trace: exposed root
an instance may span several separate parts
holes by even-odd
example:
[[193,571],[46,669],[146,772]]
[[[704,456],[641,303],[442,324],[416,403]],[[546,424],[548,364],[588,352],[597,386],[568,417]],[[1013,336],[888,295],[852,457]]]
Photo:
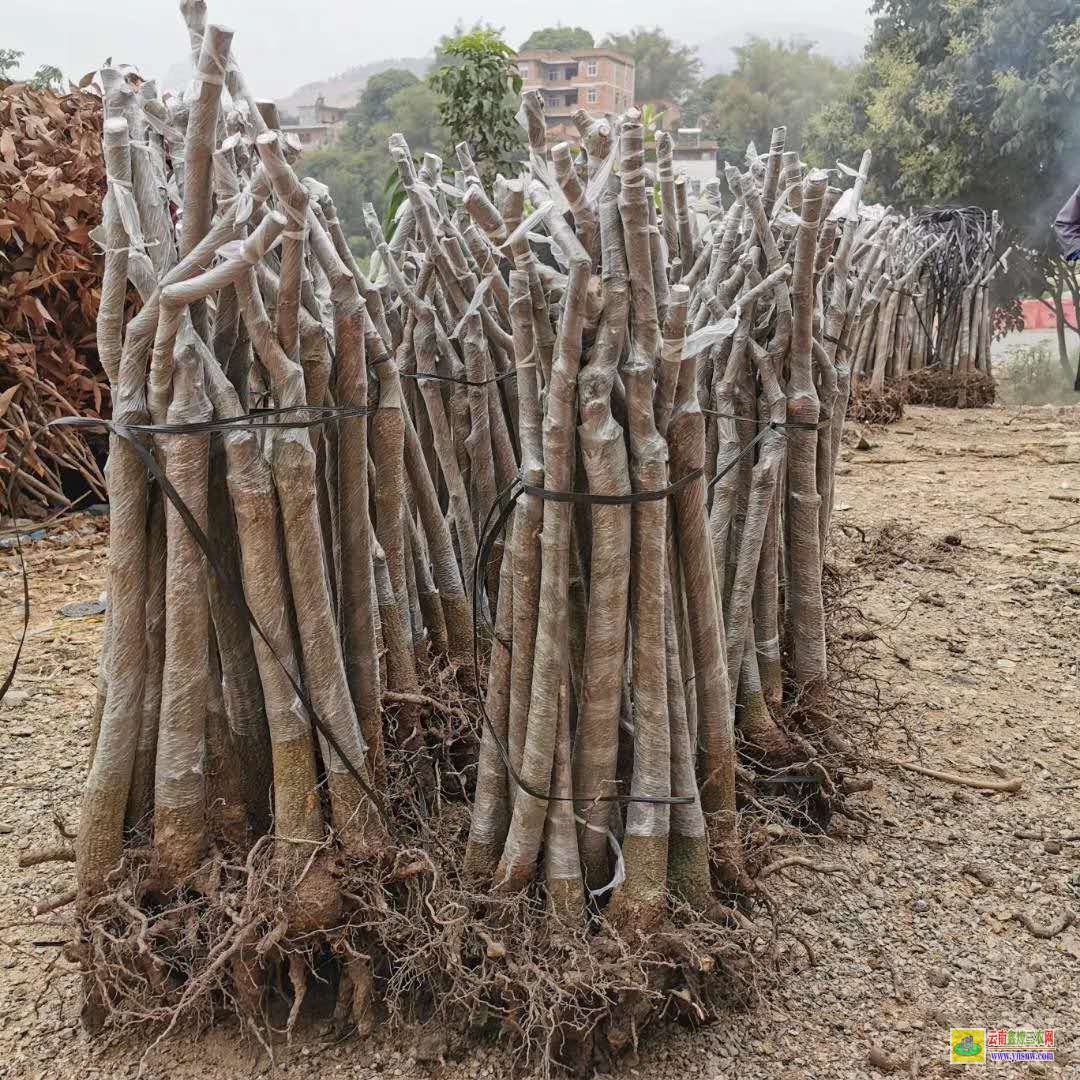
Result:
[[[769,715],[785,760],[758,758],[759,750],[743,746],[740,858],[713,849],[709,859],[724,900],[703,913],[669,897],[664,918],[650,934],[618,933],[595,902],[579,922],[553,918],[542,879],[515,894],[495,895],[462,873],[477,741],[476,703],[451,671],[429,669],[421,699],[430,711],[422,746],[388,751],[388,798],[396,808],[397,845],[384,860],[363,863],[343,859],[333,842],[298,860],[276,858],[270,836],[257,841],[242,864],[216,853],[171,896],[156,895],[152,849],[131,847],[104,894],[79,909],[78,940],[68,951],[83,973],[88,1020],[113,1037],[137,1027],[153,1032],[150,1049],[179,1031],[199,1030],[224,1014],[236,1014],[269,1056],[275,1033],[287,1036],[303,1021],[310,979],[330,982],[339,1022],[364,1037],[379,1023],[416,1033],[419,1057],[436,1062],[468,1042],[498,1036],[508,1043],[519,1065],[544,1073],[605,1068],[622,1053],[635,1050],[647,1027],[663,1022],[705,1023],[725,1009],[753,1004],[777,977],[776,938],[782,921],[762,882],[781,869],[797,866],[833,874],[842,868],[794,855],[760,868],[769,843],[754,848],[754,829],[825,828],[834,809],[843,810],[847,762],[813,733],[796,729],[802,703],[792,693],[782,716]],[[309,865],[325,860],[333,867],[343,906],[334,926],[301,925],[293,896]],[[814,698],[833,723],[847,726],[830,689]],[[392,735],[399,703],[387,694],[385,720]],[[773,927],[747,914],[755,908],[769,912]],[[800,939],[812,965],[817,958],[807,941]]]
[[939,368],[925,368],[908,375],[901,386],[906,402],[915,405],[929,405],[953,408],[977,408],[992,405],[995,399],[996,387],[992,375],[976,370],[966,372],[952,371]]
[[997,792],[1019,792],[1022,787],[1022,780],[1018,778],[1013,778],[998,780],[982,777],[969,777],[925,767],[912,762],[898,762],[897,765],[904,770],[917,773],[943,782],[976,789]]
[[293,1002],[289,1012],[286,1028],[287,1037],[290,1041],[296,1022],[299,1017],[307,992],[308,982],[308,969],[304,958],[301,954],[293,952],[288,955],[288,972],[293,994]]
[[33,850],[20,855],[18,862],[19,868],[27,868],[54,862],[75,862],[75,850],[67,845],[62,847],[48,848]]
[[908,1061],[891,1056],[881,1047],[873,1044],[868,1053],[868,1063],[874,1068],[881,1072],[888,1074],[904,1071],[908,1068]]
[[58,910],[74,902],[76,898],[76,890],[65,890],[32,905],[31,914],[35,917]]
[[[110,880],[110,891],[80,911],[77,942],[67,952],[78,963],[103,1030],[112,1037],[139,1027],[154,1032],[148,1051],[179,1031],[199,1030],[223,1014],[236,1014],[269,1055],[273,1032],[288,1034],[303,1022],[305,993],[315,971],[330,964],[339,1020],[363,1037],[380,1021],[395,1030],[420,1031],[418,1055],[433,1062],[469,1041],[499,1035],[507,1040],[519,1065],[545,1074],[601,1068],[636,1045],[646,1027],[663,1022],[707,1023],[725,1009],[752,1004],[773,980],[775,937],[738,910],[717,904],[705,914],[671,898],[664,921],[651,934],[619,934],[595,907],[581,922],[568,923],[551,916],[542,880],[516,895],[492,895],[462,873],[468,805],[442,797],[434,814],[413,779],[413,754],[392,749],[387,762],[402,845],[384,862],[339,863],[338,879],[345,905],[340,923],[316,931],[292,932],[287,915],[293,883],[265,837],[241,865],[214,854],[171,898],[152,894],[153,863],[137,848]],[[432,757],[434,772],[445,779],[451,774],[451,738]],[[284,994],[265,993],[276,984]]]
[[848,421],[858,424],[873,425],[887,425],[898,421],[903,417],[905,396],[903,387],[894,384],[886,386],[881,394],[875,394],[871,392],[867,383],[862,380],[855,380],[852,385],[846,415]]
[[763,867],[758,874],[758,879],[770,876],[774,873],[795,866],[801,867],[821,873],[828,874],[840,873],[845,869],[841,864],[831,863],[816,863],[809,859],[801,856],[789,856]]
[[[849,775],[864,765],[864,751],[855,751],[855,732],[860,747],[874,745],[874,725],[897,707],[885,699],[882,686],[869,675],[845,633],[859,613],[848,597],[857,587],[856,575],[827,564],[823,578],[829,675],[827,685],[802,689],[786,680],[781,710],[741,705],[736,715],[739,741],[738,791],[741,811],[755,823],[792,824],[817,834],[826,830],[834,813],[851,816],[846,797],[872,788],[870,780]],[[782,642],[787,670],[787,642]]]
[[343,973],[339,996],[339,1002],[359,1037],[366,1038],[373,1032],[377,1020],[374,976],[370,957],[355,950],[344,938],[342,943],[349,954]]
[[809,966],[814,967],[818,964],[816,954],[805,935],[797,931],[788,931],[791,935],[803,948],[807,955]]

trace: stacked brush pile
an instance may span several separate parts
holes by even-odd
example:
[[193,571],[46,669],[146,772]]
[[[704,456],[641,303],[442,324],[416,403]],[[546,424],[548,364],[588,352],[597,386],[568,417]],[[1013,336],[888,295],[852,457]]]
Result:
[[[465,145],[452,183],[434,155],[417,166],[400,136],[389,147],[408,198],[389,240],[369,214],[378,270],[372,281],[352,259],[327,188],[301,177],[270,106],[254,100],[231,53],[232,32],[210,23],[199,0],[184,2],[197,73],[189,93],[171,103],[105,74],[106,258],[97,344],[115,401],[110,440],[110,600],[91,760],[74,852],[78,888],[39,907],[76,903],[75,958],[84,972],[85,1022],[93,1029],[148,1025],[161,1040],[180,1025],[237,1012],[257,1039],[297,1023],[309,984],[334,990],[342,1020],[367,1033],[379,1017],[423,1025],[432,1057],[462,1036],[501,1032],[532,1064],[582,1066],[634,1046],[648,1023],[667,1015],[698,1022],[751,993],[777,960],[755,917],[772,907],[761,876],[772,837],[755,813],[822,825],[843,806],[851,755],[831,710],[822,577],[854,348],[884,238],[853,263],[866,154],[845,222],[827,217],[840,193],[785,150],[783,128],[746,172],[731,168],[694,211],[662,135],[654,175],[646,165],[641,117],[576,118],[584,149],[546,145],[539,97],[523,102],[533,154],[529,174],[484,188]],[[143,298],[139,314],[125,320],[123,296],[130,280]]]
[[989,288],[998,271],[1007,265],[1009,250],[998,253],[1001,229],[996,212],[990,216],[978,208],[926,209],[899,220],[887,212],[873,217],[859,229],[864,241],[877,236],[884,252],[871,284],[872,307],[868,310],[852,355],[852,371],[865,392],[854,395],[871,412],[893,397],[924,405],[979,406],[993,402],[994,386],[991,374],[992,308]]
[[77,493],[88,491],[103,498],[106,486],[91,440],[70,428],[45,429],[49,421],[64,414],[108,415],[108,388],[97,357],[94,326],[100,294],[101,255],[91,236],[100,224],[105,175],[101,146],[102,102],[94,93],[75,92],[61,96],[20,83],[0,83],[0,345],[0,504],[7,510],[8,487],[13,476],[20,496],[17,512],[35,515],[70,506]]

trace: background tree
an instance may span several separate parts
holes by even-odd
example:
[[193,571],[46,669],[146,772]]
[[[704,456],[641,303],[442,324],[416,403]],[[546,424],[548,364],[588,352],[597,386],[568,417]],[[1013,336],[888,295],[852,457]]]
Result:
[[1029,259],[1016,259],[1011,274],[999,280],[999,297],[1033,289],[1040,295],[1055,277],[1056,251],[1050,229],[1056,211],[1080,181],[1080,126],[1076,120],[1080,94],[1080,2],[1076,0],[987,0],[981,3],[943,3],[939,0],[877,0],[875,25],[864,66],[846,100],[824,109],[811,124],[810,142],[822,159],[852,160],[867,146],[874,148],[873,188],[868,194],[897,204],[926,203],[972,204],[997,210],[1022,244],[1036,254]]
[[680,105],[681,120],[685,126],[696,126],[704,123],[729,75],[720,73],[696,83],[686,94]]
[[736,61],[732,72],[711,77],[695,90],[683,111],[684,122],[694,122],[719,143],[721,160],[740,161],[749,138],[762,148],[767,148],[772,128],[785,123],[788,129],[787,145],[792,149],[801,148],[805,142],[808,120],[828,103],[846,95],[855,77],[855,71],[814,52],[814,43],[806,40],[774,41],[752,36],[744,44],[733,49]]
[[628,55],[635,61],[635,103],[670,100],[679,102],[695,85],[699,77],[701,65],[693,47],[676,44],[661,28],[637,27],[625,34],[609,34],[601,44]]
[[594,48],[594,36],[582,27],[572,27],[554,26],[534,31],[522,44],[519,51],[538,50],[550,50],[571,53],[578,50]]
[[354,254],[363,259],[370,254],[370,241],[363,217],[363,204],[371,202],[382,219],[394,195],[396,171],[387,156],[387,140],[393,132],[402,132],[415,155],[434,150],[452,156],[452,144],[463,139],[471,145],[475,161],[488,176],[508,167],[522,139],[514,117],[521,80],[513,59],[513,52],[492,27],[479,23],[467,32],[459,21],[456,37],[442,36],[433,50],[441,66],[424,82],[405,69],[390,69],[369,78],[339,144],[304,154],[304,171],[327,184],[334,191],[337,210]]
[[57,94],[62,93],[64,88],[64,76],[60,69],[52,65],[45,64],[39,67],[30,81],[31,88],[40,91],[50,91]]
[[358,138],[364,129],[390,119],[391,113],[389,101],[401,90],[418,85],[421,81],[416,75],[405,69],[395,68],[372,76],[365,85],[355,110],[348,116],[348,128],[353,138]]
[[508,171],[514,167],[513,158],[522,145],[522,132],[514,117],[522,82],[517,66],[513,62],[514,52],[495,31],[479,29],[446,44],[444,52],[460,61],[456,66],[445,65],[429,77],[429,84],[441,97],[439,108],[440,119],[453,142],[466,141],[482,174],[489,182],[499,170]]
[[0,79],[9,80],[13,78],[14,74],[17,70],[21,59],[23,55],[23,50],[0,48]]
[[386,150],[373,144],[359,149],[344,139],[338,144],[304,153],[301,160],[304,173],[333,188],[337,212],[351,249],[358,258],[366,258],[370,253],[370,245],[363,228],[363,207],[366,201],[373,202],[381,215],[384,208],[383,190],[389,173],[385,163]]
[[[387,157],[387,141],[392,132],[402,132],[415,153],[445,149],[446,134],[439,121],[439,97],[426,82],[415,79],[410,83],[399,76],[409,73],[393,72],[400,88],[387,97],[382,96],[390,79],[373,88],[370,80],[354,115],[350,116],[341,141],[333,146],[305,153],[303,159],[304,170],[332,188],[338,214],[354,254],[365,259],[370,252],[370,241],[362,217],[365,202],[372,202],[381,218],[389,201],[389,182],[396,172]],[[369,123],[360,121],[360,115],[375,118]]]
[[481,19],[475,20],[471,25],[467,25],[462,19],[458,18],[455,22],[453,28],[450,33],[441,35],[438,39],[434,48],[434,57],[429,72],[434,72],[445,66],[457,66],[464,61],[460,55],[449,51],[450,45],[469,35],[480,32],[489,32],[501,38],[503,34],[503,29]]
[[[64,77],[62,71],[53,65],[42,64],[28,81],[30,86],[36,91],[50,91],[57,94],[64,93]],[[24,55],[23,50],[0,48],[0,81],[16,81],[20,61]]]
[[397,91],[387,102],[387,118],[386,125],[390,130],[402,133],[411,147],[419,153],[445,146],[447,135],[440,122],[439,112],[440,100],[438,95],[427,82],[420,82]]

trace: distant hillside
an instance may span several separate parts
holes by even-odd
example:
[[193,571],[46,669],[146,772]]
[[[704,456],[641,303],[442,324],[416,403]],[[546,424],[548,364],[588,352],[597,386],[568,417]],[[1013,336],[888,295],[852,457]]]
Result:
[[[705,28],[696,20],[696,34],[676,24],[667,29],[674,39],[695,46],[702,63],[703,77],[732,70],[734,62],[732,47],[743,44],[748,36],[754,35],[772,40],[796,38],[814,41],[817,52],[843,64],[861,60],[866,36],[847,30],[796,21],[760,19],[752,16],[730,16],[718,12]],[[279,110],[287,115],[295,115],[298,107],[312,104],[321,93],[328,105],[343,107],[355,105],[369,78],[390,69],[403,68],[423,78],[431,66],[432,57],[405,57],[380,60],[356,66],[329,78],[304,84],[285,97],[277,99]],[[171,66],[162,82],[162,89],[183,90],[193,76],[190,61],[186,59]]]
[[321,93],[327,105],[343,107],[355,105],[369,78],[390,69],[406,69],[421,77],[426,74],[432,59],[411,57],[381,60],[351,68],[340,74],[324,80],[306,83],[277,102],[280,111],[293,114],[299,106],[312,104]]
[[796,38],[815,42],[817,53],[840,63],[851,63],[861,59],[866,42],[866,36],[845,30],[806,23],[783,21],[773,21],[745,18],[732,21],[722,35],[712,36],[696,45],[702,63],[704,76],[730,71],[734,65],[733,47],[740,45],[751,35],[771,40]]

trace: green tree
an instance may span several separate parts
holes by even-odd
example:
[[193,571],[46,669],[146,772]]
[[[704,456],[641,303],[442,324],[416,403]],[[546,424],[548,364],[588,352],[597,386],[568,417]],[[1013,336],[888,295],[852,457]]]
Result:
[[607,35],[602,45],[628,55],[635,61],[635,103],[669,100],[679,102],[697,85],[701,65],[693,47],[676,44],[661,28],[636,27],[627,33]]
[[877,17],[865,64],[847,97],[822,111],[812,122],[811,138],[822,157],[854,157],[866,146],[875,151],[873,178],[880,195],[896,202],[960,202],[998,210],[1029,245],[1047,249],[1053,214],[1080,180],[1080,127],[1075,120],[1080,99],[1080,0],[876,0]]
[[1028,271],[1009,275],[998,295],[1045,288],[1059,275],[1051,225],[1056,212],[1080,180],[1080,0],[875,0],[876,19],[865,64],[847,98],[823,110],[811,123],[811,143],[820,158],[854,161],[865,146],[874,150],[873,187],[867,194],[898,204],[949,203],[997,209],[1032,256],[1013,261]]
[[363,205],[372,202],[381,217],[385,213],[388,201],[388,183],[396,172],[387,153],[387,142],[392,132],[402,133],[416,154],[442,148],[447,137],[439,122],[439,98],[427,84],[418,80],[399,89],[381,103],[378,114],[385,118],[369,125],[350,123],[338,145],[305,153],[302,162],[303,171],[331,187],[338,213],[353,251],[359,258],[366,258],[370,251],[370,244],[363,218]]
[[721,157],[734,162],[741,160],[748,141],[752,139],[759,147],[767,147],[772,129],[782,124],[788,127],[788,147],[799,148],[804,144],[809,119],[829,103],[847,94],[855,75],[854,69],[842,66],[816,53],[812,42],[801,40],[771,42],[752,35],[743,45],[734,48],[736,63],[731,73],[715,76],[704,82],[683,114],[688,121],[691,108],[697,110],[693,120],[719,143]]
[[[420,82],[397,91],[387,102],[388,116],[385,128],[403,134],[412,149],[417,153],[441,148],[446,143],[446,132],[440,121],[440,98],[426,82]],[[386,140],[382,139],[382,145],[385,151]]]
[[434,59],[429,70],[433,72],[445,66],[459,66],[463,61],[462,57],[458,54],[450,52],[448,47],[462,38],[472,34],[486,31],[502,38],[503,28],[497,27],[487,21],[478,19],[469,25],[459,18],[455,23],[450,33],[441,35],[438,39],[434,48]]
[[572,53],[579,50],[590,49],[594,47],[594,36],[582,27],[565,27],[560,25],[541,29],[533,32],[521,46],[519,51],[544,50]]
[[729,77],[725,74],[717,74],[697,83],[686,95],[680,105],[681,119],[685,126],[702,125],[720,93],[721,87],[725,85]]
[[380,148],[372,146],[360,150],[344,141],[340,144],[304,153],[301,160],[303,173],[313,177],[330,187],[338,214],[351,248],[357,257],[368,257],[370,246],[363,224],[363,206],[366,201],[379,202],[387,173],[385,144]]
[[399,91],[420,84],[421,80],[411,72],[404,69],[390,69],[369,78],[362,92],[356,108],[349,116],[348,121],[349,130],[353,138],[359,138],[359,132],[378,123],[387,121],[390,116],[389,102]]
[[32,88],[39,91],[50,91],[57,94],[63,92],[64,79],[62,71],[57,67],[50,65],[41,65],[35,73],[30,82]]
[[453,142],[466,141],[478,166],[489,180],[497,171],[512,168],[514,156],[522,145],[522,132],[514,117],[522,82],[517,66],[513,61],[514,52],[495,31],[478,29],[446,44],[445,52],[460,62],[455,66],[445,65],[428,77],[429,84],[441,97],[439,108],[441,122]]
[[23,51],[15,49],[0,49],[0,79],[6,80],[10,80],[15,72],[18,68],[19,62],[24,54]]

